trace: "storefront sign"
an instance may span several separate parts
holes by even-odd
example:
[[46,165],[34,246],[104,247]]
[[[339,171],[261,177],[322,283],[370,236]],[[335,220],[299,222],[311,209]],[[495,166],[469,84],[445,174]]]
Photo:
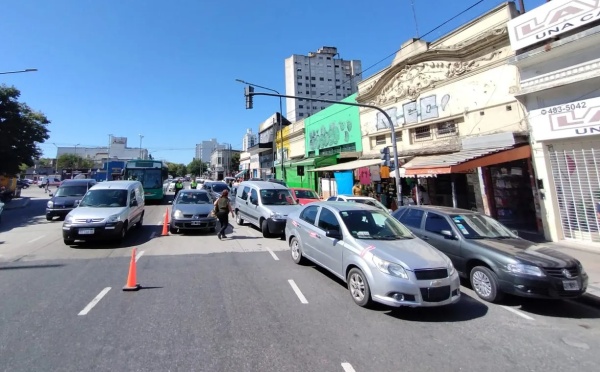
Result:
[[537,141],[587,136],[600,134],[600,97],[590,99],[572,102],[531,111],[529,115],[529,121],[531,125],[533,137]]
[[507,25],[512,48],[518,50],[536,43],[547,40],[584,25],[600,19],[600,0],[553,0],[509,21]]

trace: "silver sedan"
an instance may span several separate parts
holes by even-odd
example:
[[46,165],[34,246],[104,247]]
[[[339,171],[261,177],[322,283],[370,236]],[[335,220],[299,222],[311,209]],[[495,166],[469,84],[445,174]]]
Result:
[[390,215],[373,207],[356,203],[332,202],[315,202],[307,205],[288,215],[285,231],[286,239],[290,246],[292,259],[298,264],[307,259],[326,269],[347,283],[350,294],[355,303],[360,306],[367,306],[373,301],[394,307],[405,306],[415,307],[448,305],[456,302],[460,299],[459,277],[448,257],[425,242],[417,238],[405,227]]

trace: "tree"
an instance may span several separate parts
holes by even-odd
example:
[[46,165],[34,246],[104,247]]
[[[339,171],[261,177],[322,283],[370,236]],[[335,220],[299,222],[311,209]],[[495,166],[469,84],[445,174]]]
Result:
[[53,162],[52,159],[46,158],[39,158],[37,161],[38,166],[43,167],[47,167],[51,166]]
[[58,157],[57,162],[58,167],[65,169],[82,168],[93,168],[93,162],[89,159],[85,159],[78,155],[72,154],[63,154]]
[[206,164],[204,163],[199,159],[195,159],[187,165],[187,171],[193,175],[201,176],[206,170]]
[[240,162],[240,153],[238,152],[234,152],[236,153],[232,153],[231,158],[231,169],[230,171],[234,173],[238,173]]
[[187,169],[186,165],[182,164],[177,164],[177,175],[181,177],[185,176],[187,173]]
[[4,174],[13,175],[18,173],[22,164],[29,166],[34,166],[34,160],[40,157],[41,151],[36,144],[42,143],[49,138],[49,131],[47,127],[50,122],[43,113],[31,109],[27,104],[17,101],[20,96],[20,91],[14,87],[10,87],[0,84],[0,174]]
[[174,177],[177,176],[177,164],[169,162],[166,163],[168,168],[168,173]]

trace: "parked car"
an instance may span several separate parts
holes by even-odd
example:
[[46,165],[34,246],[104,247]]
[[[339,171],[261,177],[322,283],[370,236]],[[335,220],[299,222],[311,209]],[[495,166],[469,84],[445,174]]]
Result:
[[179,192],[173,203],[171,214],[170,231],[173,234],[187,230],[201,230],[214,232],[216,227],[217,218],[209,215],[213,209],[214,200],[206,190],[191,189],[187,189]]
[[23,179],[18,179],[17,182],[17,187],[21,188],[22,189],[27,189],[30,185],[30,183]]
[[142,226],[145,212],[144,191],[142,185],[139,181],[105,181],[97,184],[88,190],[77,207],[67,214],[63,223],[62,231],[64,243],[68,245],[74,244],[76,240],[104,240],[108,239],[122,241],[130,229]]
[[298,209],[299,207],[289,189],[279,184],[265,181],[244,181],[238,186],[234,205],[234,209],[236,216],[236,223],[241,226],[246,221],[260,228],[265,238],[268,238],[274,235],[283,235],[288,214]]
[[89,189],[97,183],[95,179],[71,179],[63,181],[56,192],[48,195],[52,198],[47,202],[46,211],[46,220],[51,221],[56,216],[63,218],[72,210],[74,209]]
[[172,192],[176,191],[175,190],[175,188],[176,180],[172,179],[167,179],[163,184],[163,193]]
[[321,200],[318,194],[313,190],[305,188],[290,188],[294,197],[294,198],[299,205],[304,205],[309,203],[316,202]]
[[416,235],[449,256],[460,275],[469,279],[472,286],[479,297],[490,302],[499,301],[505,293],[526,297],[543,298],[569,298],[581,296],[586,290],[588,282],[588,276],[580,262],[572,257],[541,244],[536,244],[520,238],[505,226],[491,217],[474,211],[444,207],[416,206],[401,207],[392,214]]
[[49,181],[49,186],[54,186],[58,187],[62,181],[60,175],[56,175],[52,176],[46,176],[40,177],[40,179],[38,183],[38,187],[43,189],[46,185],[45,183],[47,178],[49,178],[50,182]]
[[358,203],[336,202],[315,202],[307,205],[300,209],[289,214],[285,229],[286,241],[290,244],[292,260],[298,264],[307,259],[328,270],[346,283],[354,302],[360,306],[367,306],[373,301],[394,307],[405,306],[417,307],[422,306],[442,306],[457,302],[460,297],[460,287],[459,278],[449,258],[442,253],[416,237],[412,233],[389,214],[374,207]]
[[385,212],[391,212],[391,210],[387,208],[377,200],[371,197],[362,196],[348,195],[339,195],[333,196],[328,198],[327,201],[338,201],[351,202],[369,205],[377,208]]
[[202,188],[204,190],[205,190],[210,193],[212,198],[214,199],[218,199],[223,191],[226,190],[230,191],[229,187],[225,182],[221,181],[208,181],[203,183]]

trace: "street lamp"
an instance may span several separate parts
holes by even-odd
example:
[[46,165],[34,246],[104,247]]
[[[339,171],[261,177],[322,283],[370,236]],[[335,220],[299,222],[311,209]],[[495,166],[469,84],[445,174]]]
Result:
[[[285,181],[284,168],[284,153],[283,148],[282,115],[282,98],[280,95],[279,100],[279,110],[278,125],[280,134],[281,146],[280,152],[281,162],[281,179]],[[260,88],[274,92],[279,95],[281,94],[276,90],[255,84],[239,79],[234,80],[243,84]],[[275,151],[274,155],[273,164],[275,161]],[[278,141],[275,141],[275,145],[276,143]],[[276,147],[275,150],[276,152]]]
[[57,152],[55,160],[55,174],[58,174],[58,147],[55,143],[51,143],[56,147],[57,151]]
[[142,151],[142,139],[145,137],[141,134],[139,134],[140,139],[139,154],[140,152],[139,158],[143,160]]
[[[76,167],[74,168],[78,169],[79,165],[79,162],[77,156],[78,156],[77,153],[77,147],[81,144],[79,143],[75,145],[74,144],[75,149],[75,153],[76,159],[75,158],[76,163]],[[72,178],[74,177],[74,173],[72,169],[71,175],[72,173]]]
[[35,68],[28,68],[30,69],[20,70],[14,71],[0,72],[0,74],[12,74],[21,73],[30,72],[34,72],[39,71]]

